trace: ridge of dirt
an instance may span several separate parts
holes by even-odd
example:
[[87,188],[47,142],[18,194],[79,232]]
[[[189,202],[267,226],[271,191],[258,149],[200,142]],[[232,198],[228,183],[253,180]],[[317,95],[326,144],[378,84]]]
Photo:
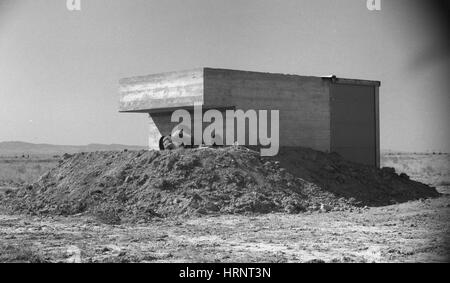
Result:
[[296,176],[299,176],[305,180],[314,183],[332,194],[349,199],[354,199],[356,203],[364,205],[374,207],[390,205],[425,198],[436,197],[440,196],[436,189],[427,185],[410,179],[408,175],[404,173],[397,174],[394,168],[386,167],[379,169],[375,167],[353,163],[342,158],[336,153],[326,153],[305,148],[282,148],[276,158],[281,161],[281,166]]
[[157,217],[170,217],[216,214],[268,213],[274,212],[299,213],[309,211],[334,211],[360,209],[365,206],[379,206],[440,195],[435,189],[423,184],[412,181],[405,175],[397,175],[392,168],[378,169],[345,161],[337,155],[319,152],[308,149],[283,149],[277,158],[261,158],[257,152],[240,147],[228,147],[215,149],[208,148],[165,151],[134,151],[82,153],[65,156],[58,166],[40,177],[38,181],[0,197],[0,202],[8,211],[44,215],[73,215],[81,213],[93,214],[112,224],[128,221],[145,221]]

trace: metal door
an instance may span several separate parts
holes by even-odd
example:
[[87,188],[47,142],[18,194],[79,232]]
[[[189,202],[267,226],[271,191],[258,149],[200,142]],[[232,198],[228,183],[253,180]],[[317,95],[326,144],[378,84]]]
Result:
[[348,160],[360,163],[376,166],[378,165],[377,148],[378,148],[377,135],[377,99],[374,86],[343,84],[332,84],[331,91],[331,151],[336,152]]

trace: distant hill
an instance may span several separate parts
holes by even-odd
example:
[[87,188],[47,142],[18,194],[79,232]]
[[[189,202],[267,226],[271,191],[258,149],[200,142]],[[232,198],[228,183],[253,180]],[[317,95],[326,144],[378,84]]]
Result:
[[124,149],[133,150],[140,150],[148,148],[144,146],[123,145],[119,144],[91,144],[78,146],[72,145],[64,145],[42,144],[36,144],[24,142],[16,141],[9,141],[7,142],[0,142],[0,155],[4,156],[19,155],[25,154],[26,155],[57,155],[67,153],[71,154],[79,152],[111,151],[123,151]]

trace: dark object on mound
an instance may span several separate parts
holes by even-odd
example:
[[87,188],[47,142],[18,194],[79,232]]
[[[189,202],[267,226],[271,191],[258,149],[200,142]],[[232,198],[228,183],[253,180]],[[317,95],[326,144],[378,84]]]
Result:
[[383,205],[439,195],[434,189],[422,184],[400,177],[394,172],[373,168],[344,161],[337,155],[323,153],[307,149],[286,149],[280,152],[279,161],[260,157],[259,153],[240,147],[230,147],[217,149],[204,148],[198,149],[183,149],[171,151],[147,151],[103,152],[75,154],[44,175],[35,183],[27,188],[23,188],[5,197],[2,202],[9,209],[16,212],[69,215],[86,212],[112,220],[115,224],[123,220],[147,220],[155,217],[184,216],[203,214],[287,212],[294,213],[319,210],[323,211],[352,209],[356,207]]

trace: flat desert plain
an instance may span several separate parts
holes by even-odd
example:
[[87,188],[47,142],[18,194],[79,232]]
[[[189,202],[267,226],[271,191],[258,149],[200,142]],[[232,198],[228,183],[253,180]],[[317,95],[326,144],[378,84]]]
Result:
[[[222,215],[169,219],[156,219],[151,222],[142,223],[110,225],[88,215],[58,216],[43,216],[0,214],[0,262],[448,262],[450,251],[450,154],[421,154],[388,152],[382,155],[382,166],[394,167],[398,173],[404,172],[413,179],[436,187],[442,195],[436,198],[420,200],[380,207],[371,207],[356,211],[309,212],[297,214],[274,213],[254,215]],[[47,170],[58,163],[58,157],[21,158],[23,157],[0,159],[0,195],[36,179]]]

